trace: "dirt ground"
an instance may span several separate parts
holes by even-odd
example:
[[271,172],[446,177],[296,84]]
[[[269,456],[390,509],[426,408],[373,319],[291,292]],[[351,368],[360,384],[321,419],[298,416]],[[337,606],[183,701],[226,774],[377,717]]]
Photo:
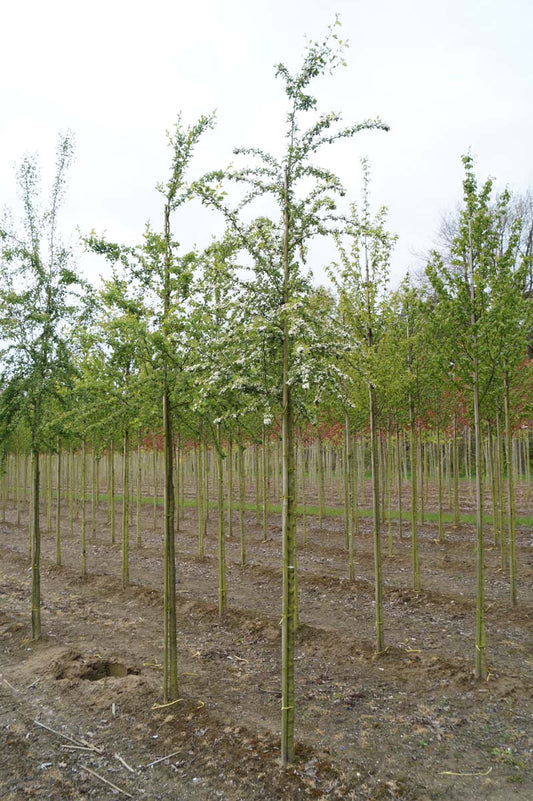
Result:
[[63,533],[63,567],[54,566],[54,533],[43,533],[42,574],[43,640],[34,644],[30,637],[30,579],[26,516],[17,527],[13,509],[0,527],[0,798],[4,801],[28,799],[67,801],[131,798],[149,801],[227,801],[328,799],[445,801],[529,801],[533,798],[532,655],[532,531],[518,529],[519,607],[510,607],[507,578],[499,568],[499,554],[487,538],[487,653],[491,671],[487,682],[474,680],[475,553],[473,527],[446,528],[446,543],[436,543],[437,529],[430,523],[419,527],[423,592],[417,597],[411,590],[409,532],[400,543],[394,525],[394,557],[388,557],[384,530],[385,626],[387,652],[376,658],[374,651],[373,554],[369,520],[363,521],[356,545],[356,581],[348,581],[342,518],[326,518],[321,532],[316,518],[308,518],[308,545],[299,551],[300,626],[297,635],[296,674],[296,763],[284,771],[279,764],[280,691],[281,530],[279,515],[271,514],[268,540],[264,542],[254,513],[246,513],[247,566],[239,566],[238,530],[228,542],[228,613],[220,620],[217,603],[216,518],[212,511],[204,560],[198,560],[195,509],[187,509],[177,538],[180,702],[162,708],[162,533],[153,530],[150,506],[143,507],[143,548],[137,549],[132,525],[131,587],[121,588],[119,544],[112,547],[103,505],[93,538],[87,539],[88,578],[79,579],[79,534]]

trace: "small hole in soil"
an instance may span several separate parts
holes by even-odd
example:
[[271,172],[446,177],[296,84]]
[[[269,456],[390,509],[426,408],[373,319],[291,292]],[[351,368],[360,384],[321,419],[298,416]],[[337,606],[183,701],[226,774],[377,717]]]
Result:
[[103,660],[98,660],[88,665],[85,671],[81,674],[80,678],[86,680],[93,681],[97,681],[107,677],[113,677],[122,678],[131,673],[135,673],[136,671],[129,669],[124,665],[122,663]]

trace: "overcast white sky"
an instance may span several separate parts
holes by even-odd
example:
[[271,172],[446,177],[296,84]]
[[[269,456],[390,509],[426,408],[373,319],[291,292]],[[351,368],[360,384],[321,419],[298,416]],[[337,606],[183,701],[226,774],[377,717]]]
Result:
[[[339,172],[352,198],[358,200],[361,184],[359,160],[366,155],[371,161],[373,203],[389,207],[389,228],[400,236],[393,262],[394,282],[421,264],[413,253],[427,251],[434,242],[442,216],[461,200],[462,154],[470,148],[476,159],[479,179],[494,175],[500,188],[506,185],[520,192],[532,187],[533,75],[533,3],[529,0],[293,0],[150,0],[92,0],[91,4],[70,0],[19,0],[3,4],[0,44],[0,206],[15,205],[15,164],[25,152],[39,152],[45,175],[51,175],[58,132],[70,129],[75,133],[77,155],[63,217],[65,229],[97,230],[118,241],[139,242],[147,219],[156,225],[161,217],[161,197],[153,187],[168,176],[169,156],[165,135],[180,110],[187,123],[216,108],[218,121],[215,130],[205,135],[192,168],[197,173],[228,164],[234,145],[258,146],[275,152],[281,144],[285,110],[282,82],[274,78],[274,65],[282,60],[292,69],[299,65],[306,37],[321,38],[338,10],[342,23],[341,36],[349,39],[348,66],[316,85],[322,111],[340,110],[346,124],[378,115],[392,126],[390,133],[366,132],[324,155],[321,162]],[[197,207],[178,220],[175,234],[185,246],[206,244],[223,226]],[[324,252],[317,250],[312,253],[319,279]]]

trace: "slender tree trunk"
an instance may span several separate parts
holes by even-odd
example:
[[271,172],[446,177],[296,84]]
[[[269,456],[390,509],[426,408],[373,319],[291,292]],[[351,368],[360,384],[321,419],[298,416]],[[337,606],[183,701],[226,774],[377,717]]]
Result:
[[157,528],[157,508],[158,492],[157,469],[157,451],[155,433],[152,436],[152,461],[153,483],[153,531],[156,532]]
[[81,564],[81,576],[85,577],[87,573],[86,556],[86,441],[84,437],[82,444],[81,481]]
[[206,532],[210,511],[210,468],[212,472],[212,463],[206,439],[202,440],[203,456],[203,464],[204,470],[203,474],[204,482],[204,516],[205,520],[204,527],[204,533]]
[[306,497],[306,458],[307,450],[304,443],[302,443],[300,460],[301,464],[300,475],[301,473],[301,479],[300,483],[301,491],[302,521],[302,543],[305,549],[307,542],[307,520]]
[[392,490],[393,458],[392,437],[390,431],[390,424],[387,431],[386,464],[386,471],[385,475],[386,481],[386,505],[387,521],[388,545],[389,557],[393,556],[392,514]]
[[60,440],[58,438],[57,449],[57,491],[56,514],[56,562],[57,566],[61,566],[62,561],[61,548],[61,476],[62,478],[61,461],[62,453]]
[[268,534],[268,517],[269,495],[269,477],[268,472],[269,470],[268,461],[267,438],[264,423],[262,429],[262,510],[263,532],[263,541],[267,542]]
[[473,368],[472,372],[473,386],[473,399],[475,450],[477,546],[477,596],[476,619],[475,654],[475,674],[478,679],[486,679],[487,672],[486,657],[485,622],[484,551],[484,525],[482,444],[479,396],[479,380],[478,343],[476,329],[477,318],[476,307],[476,294],[470,220],[468,224],[469,240],[469,278],[471,309],[470,320],[472,335]]
[[74,507],[75,481],[74,452],[72,447],[70,447],[68,452],[67,469],[67,478],[68,510],[68,517],[69,533],[70,537],[73,537]]
[[355,581],[354,552],[353,519],[352,475],[352,447],[349,418],[348,413],[345,413],[345,432],[344,454],[345,458],[344,481],[344,491],[345,495],[344,499],[345,509],[345,537],[348,547],[348,559],[349,577],[351,581]]
[[414,409],[412,400],[410,397],[410,443],[411,465],[411,545],[412,567],[412,574],[413,588],[415,592],[419,593],[421,589],[419,557],[418,550],[418,536],[417,503],[418,498],[417,483],[417,435],[414,414]]
[[165,613],[164,640],[164,687],[165,701],[175,700],[178,696],[177,647],[176,594],[176,574],[174,520],[175,511],[174,503],[172,444],[172,428],[170,412],[169,390],[165,374],[163,398],[164,461],[164,567],[165,577],[164,600]]
[[241,565],[245,565],[246,561],[245,532],[245,514],[246,492],[246,480],[244,462],[244,447],[239,441],[238,448],[238,474],[239,496],[239,519],[240,541],[240,557]]
[[[46,495],[46,518],[47,522],[46,529],[48,532],[52,531],[52,453],[48,450],[45,461],[45,473],[46,481],[45,479]],[[17,487],[18,485],[18,474],[16,475],[17,481]]]
[[369,407],[371,455],[372,489],[373,519],[374,563],[375,582],[376,650],[378,654],[383,652],[385,648],[383,610],[383,584],[382,573],[381,540],[380,500],[378,438],[376,424],[376,408],[375,389],[371,383],[369,389]]
[[203,450],[200,442],[195,448],[196,462],[196,476],[197,506],[198,538],[198,554],[200,559],[204,559],[204,540],[205,526],[204,503],[204,491],[203,468]]
[[[474,500],[475,492],[472,487],[472,439],[470,427],[465,427],[466,449],[466,472],[468,491],[471,499]],[[475,463],[473,468],[475,471]],[[475,434],[474,439],[475,441]]]
[[[420,500],[420,521],[422,525],[425,523],[425,487],[424,464],[424,451],[422,443],[421,436],[417,436],[417,447],[418,455],[417,459],[418,471],[418,496]],[[418,547],[417,549],[417,558],[418,556]]]
[[253,465],[254,473],[255,495],[256,521],[256,526],[259,527],[260,523],[260,514],[261,510],[260,505],[260,479],[259,456],[259,451],[258,444],[254,441],[253,450]]
[[474,413],[476,496],[477,546],[477,589],[475,674],[477,679],[485,679],[487,670],[486,663],[485,617],[484,557],[484,531],[483,508],[483,489],[481,427],[479,407],[478,366],[476,356],[474,362]]
[[6,463],[5,471],[2,477],[1,488],[2,486],[2,497],[1,501],[2,517],[2,522],[4,523],[6,519],[6,511],[7,491],[8,471],[7,473],[8,468]]
[[507,534],[504,524],[504,502],[503,498],[504,494],[505,470],[505,460],[503,438],[499,413],[496,413],[496,434],[497,446],[496,451],[497,455],[498,467],[499,506],[499,518],[498,523],[500,534],[500,546],[501,568],[504,573],[507,569]]
[[186,456],[186,452],[181,440],[181,434],[178,443],[178,453],[180,456],[180,480],[179,487],[180,491],[179,493],[180,501],[177,512],[182,521],[185,519],[185,476]]
[[[166,702],[178,699],[177,636],[176,603],[176,566],[175,543],[175,517],[173,463],[173,439],[169,379],[166,363],[164,367],[162,392],[163,408],[164,459],[164,665],[164,694]],[[167,329],[170,311],[171,291],[171,283],[170,268],[171,264],[170,237],[170,206],[166,203],[164,223],[166,249],[165,254],[163,306],[163,334],[168,337]]]
[[398,503],[399,530],[398,531],[400,542],[403,538],[402,500],[402,443],[398,426],[396,428],[397,463],[397,481]]
[[[282,582],[282,694],[281,745],[281,765],[286,766],[294,761],[294,721],[295,717],[294,676],[294,649],[295,631],[296,527],[293,412],[289,374],[290,366],[290,338],[288,313],[286,310],[283,320],[282,404],[281,426],[282,430],[282,537],[283,559]],[[290,298],[289,226],[288,170],[285,174],[285,212],[283,303],[287,310]]]
[[514,475],[512,453],[512,439],[510,409],[510,401],[509,378],[508,371],[504,370],[504,401],[505,423],[507,450],[506,449],[507,460],[506,464],[507,470],[507,504],[508,514],[509,568],[510,596],[511,602],[513,606],[517,604],[517,569],[516,546],[515,515],[515,502]]
[[459,461],[459,449],[457,431],[457,423],[456,416],[454,413],[453,434],[453,512],[454,526],[457,528],[460,522],[459,485],[460,464]]
[[182,459],[181,458],[181,436],[179,432],[177,436],[177,441],[173,449],[174,467],[174,472],[173,476],[174,480],[174,495],[175,517],[175,529],[177,535],[180,529],[180,504],[181,482],[181,473],[180,468]]
[[494,546],[498,548],[499,542],[499,509],[498,474],[497,455],[494,442],[493,429],[490,420],[488,423],[488,449],[490,465],[491,486],[493,521],[493,528]]
[[30,481],[31,485],[30,490],[30,502],[28,526],[28,533],[29,537],[28,544],[28,556],[31,563],[33,551],[33,531],[34,527],[33,523],[34,517],[34,488],[33,484],[34,476],[33,478],[34,469],[33,462],[34,460],[33,451],[31,451],[30,461],[31,459],[30,472]]
[[525,467],[526,489],[526,500],[529,502],[531,498],[531,482],[530,459],[530,436],[528,431],[525,438]]
[[20,452],[18,448],[14,455],[14,459],[15,463],[14,468],[14,500],[16,512],[16,523],[18,527],[20,525],[21,505],[20,478]]
[[325,513],[324,479],[323,449],[322,444],[322,440],[319,422],[317,422],[315,427],[316,445],[316,460],[317,472],[319,527],[321,533],[323,529],[323,520]]
[[227,470],[228,492],[228,538],[231,539],[233,535],[233,493],[234,489],[233,486],[234,482],[233,463],[233,441],[231,436],[229,435],[227,445]]
[[288,340],[284,348],[284,367],[282,429],[283,455],[283,490],[282,513],[283,567],[282,651],[282,765],[286,765],[294,761],[294,638],[295,632],[294,619],[295,597],[295,542],[296,534],[294,500],[294,485],[295,481],[294,470],[293,421],[292,415],[291,390],[288,381]]
[[95,496],[96,504],[96,512],[97,514],[100,506],[100,463],[101,455],[96,454],[96,459],[95,469],[96,481]]
[[352,481],[352,496],[353,500],[352,521],[355,541],[357,541],[360,532],[359,527],[359,476],[360,466],[358,465],[357,452],[357,442],[356,438],[352,438],[352,472],[353,476]]
[[39,451],[37,446],[33,442],[32,447],[32,542],[32,594],[31,607],[32,611],[31,615],[32,623],[32,640],[39,640],[41,637],[41,607],[40,584],[40,552],[41,544],[39,510],[40,480],[40,470]]
[[142,433],[139,427],[137,434],[137,454],[136,487],[136,527],[137,541],[136,543],[138,548],[142,547],[141,507],[142,495],[142,464],[141,459],[142,453],[141,449],[142,441]]
[[111,544],[114,545],[116,541],[116,526],[115,503],[115,457],[114,444],[112,441],[110,444],[110,515],[111,540]]
[[94,446],[91,449],[91,539],[94,540],[96,535],[96,500],[97,492],[96,488],[97,484],[97,477],[96,458]]
[[123,437],[123,494],[122,517],[122,583],[124,588],[128,586],[129,582],[129,435],[128,428],[125,426]]
[[224,494],[223,471],[223,464],[224,456],[222,450],[221,425],[217,426],[217,453],[218,517],[218,558],[219,586],[218,590],[219,598],[219,616],[222,617],[226,609],[227,602],[226,581],[225,535],[224,514]]
[[440,428],[438,424],[436,432],[437,436],[437,455],[436,453],[437,465],[438,493],[438,515],[439,537],[438,535],[439,542],[444,542],[443,511],[443,475],[442,452],[440,436]]

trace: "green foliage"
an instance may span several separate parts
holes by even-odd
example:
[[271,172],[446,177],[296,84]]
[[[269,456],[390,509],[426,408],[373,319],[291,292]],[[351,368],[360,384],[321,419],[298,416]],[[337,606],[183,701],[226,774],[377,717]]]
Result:
[[40,195],[40,174],[36,158],[27,155],[22,161],[17,176],[24,215],[17,226],[7,213],[0,224],[0,257],[4,266],[0,288],[0,391],[0,440],[4,448],[9,441],[9,434],[25,421],[31,429],[32,447],[38,450],[50,444],[55,414],[64,401],[64,388],[71,386],[74,368],[71,337],[90,315],[93,292],[75,273],[71,249],[63,243],[58,228],[59,209],[64,198],[66,175],[73,157],[73,143],[71,135],[65,135],[58,142],[56,171],[48,203],[43,210]]
[[511,195],[506,191],[493,201],[493,183],[490,179],[478,188],[471,156],[464,156],[463,163],[465,168],[464,191],[464,207],[460,214],[457,233],[451,244],[449,263],[440,253],[434,253],[426,271],[433,291],[430,308],[433,331],[432,342],[444,368],[453,375],[466,397],[471,396],[471,378],[474,360],[478,359],[480,404],[482,416],[492,419],[494,406],[500,404],[501,382],[504,369],[515,373],[518,364],[526,357],[525,343],[531,323],[531,305],[524,294],[529,267],[528,260],[520,252],[520,223],[516,219],[509,229],[506,223]]
[[[369,185],[370,177],[368,163],[364,159],[362,163],[364,184],[362,204],[360,210],[356,203],[351,203],[349,219],[342,234],[338,232],[335,237],[341,263],[329,265],[328,272],[338,294],[338,306],[335,324],[337,329],[336,338],[342,345],[342,353],[338,354],[339,378],[336,391],[341,393],[348,407],[352,409],[363,408],[367,418],[368,406],[368,387],[372,387],[381,394],[382,404],[389,388],[390,377],[396,373],[395,366],[399,364],[398,354],[389,348],[394,319],[394,306],[388,293],[388,280],[391,254],[397,237],[386,231],[386,209],[381,208],[372,219],[369,198]],[[385,351],[391,358],[384,362]]]

